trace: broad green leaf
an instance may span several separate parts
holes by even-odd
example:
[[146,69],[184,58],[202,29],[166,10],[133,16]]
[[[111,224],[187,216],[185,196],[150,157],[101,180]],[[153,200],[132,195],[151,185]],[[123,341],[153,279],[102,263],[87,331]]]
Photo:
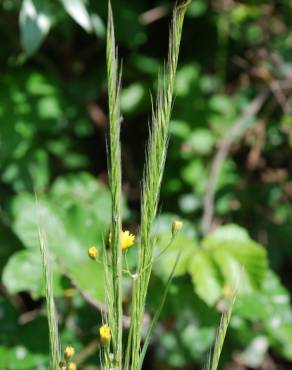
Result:
[[186,139],[190,133],[191,131],[187,121],[180,120],[171,120],[170,127],[170,133],[172,137],[176,137],[180,139]]
[[30,291],[37,296],[40,292],[42,287],[42,272],[41,259],[39,254],[35,251],[24,250],[14,254],[9,260],[4,269],[3,273],[2,280],[8,291],[13,294],[23,291]]
[[[11,256],[4,269],[2,279],[3,282],[10,294],[15,294],[19,292],[26,291],[31,292],[34,297],[41,297],[44,293],[44,285],[43,274],[40,255],[36,250],[22,250]],[[60,275],[55,267],[54,272],[54,291],[56,295],[60,294],[61,289],[60,286]]]
[[99,303],[105,302],[105,296],[104,287],[105,285],[103,271],[103,267],[101,263],[95,263],[91,260],[87,259],[86,261],[78,262],[74,262],[66,265],[66,269],[78,284],[78,288],[79,288],[91,298],[95,300]]
[[231,288],[236,290],[241,293],[247,293],[252,291],[252,286],[249,275],[238,260],[227,251],[221,249],[217,249],[212,253],[212,257],[217,264],[225,280],[225,284]]
[[8,353],[6,363],[7,369],[18,370],[25,370],[29,369],[42,370],[48,366],[49,362],[48,355],[40,353],[36,353],[30,352],[28,348],[23,345],[17,345],[11,348]]
[[[86,173],[79,173],[78,176],[74,175],[68,175],[58,178],[53,185],[51,190],[50,197],[56,208],[58,208],[67,229],[71,233],[78,239],[82,241],[82,245],[87,245],[97,244],[101,246],[106,237],[106,233],[109,229],[111,221],[111,199],[109,189],[102,185],[93,177]],[[123,215],[127,217],[127,209],[123,201],[122,206]],[[61,208],[58,204],[62,204]]]
[[[249,276],[251,284],[253,288],[258,289],[261,287],[265,274],[267,270],[267,261],[266,252],[264,248],[259,244],[250,240],[249,242],[228,242],[220,244],[212,248],[214,250],[208,250],[211,252],[218,250],[224,250],[228,254],[234,257],[239,263]],[[238,271],[239,276],[241,271]]]
[[214,138],[213,134],[210,130],[206,129],[196,129],[189,135],[187,140],[184,142],[184,146],[185,150],[191,151],[191,152],[203,155],[206,155],[211,153],[213,148],[214,142]]
[[220,278],[213,262],[207,253],[202,250],[198,250],[189,261],[188,270],[191,276],[194,288],[197,293],[207,304],[212,305],[216,302],[221,295],[222,288],[220,284]]
[[232,242],[236,243],[237,241],[242,242],[248,241],[251,239],[250,238],[247,231],[243,228],[235,224],[230,224],[218,228],[214,231],[205,237],[202,242],[202,247],[205,248],[212,248],[212,246],[217,245],[222,242]]
[[175,83],[175,87],[176,95],[179,96],[185,96],[189,94],[193,86],[194,85],[198,84],[199,75],[200,73],[200,69],[198,65],[194,64],[190,64],[184,66],[180,68],[177,72]]
[[292,361],[292,323],[288,324],[279,326],[275,332],[271,333],[270,334],[272,345],[277,351],[279,353],[289,360]]
[[100,37],[104,37],[105,33],[105,26],[101,17],[97,14],[91,14],[91,23],[93,30],[96,34],[96,35]]
[[183,223],[183,227],[177,234],[173,240],[171,230],[173,220],[178,219],[175,215],[166,214],[159,217],[156,222],[155,233],[157,237],[157,241],[154,254],[154,268],[157,274],[163,279],[167,279],[177,258],[177,254],[180,252],[181,254],[174,273],[174,276],[179,276],[184,275],[187,271],[190,258],[196,252],[196,247],[195,234],[191,225],[187,221]]
[[196,244],[197,236],[196,231],[193,224],[189,221],[184,219],[181,219],[177,214],[169,213],[164,213],[160,215],[156,218],[154,230],[155,228],[155,233],[158,237],[162,234],[164,234],[168,233],[170,239],[171,235],[172,224],[174,220],[181,220],[183,223],[182,229],[180,230],[180,234],[182,234],[195,241],[195,245]]
[[181,250],[181,256],[179,260],[175,271],[174,276],[179,276],[184,275],[187,271],[190,258],[195,253],[196,249],[194,241],[181,233],[178,234],[168,248],[164,251],[162,255],[159,254],[165,249],[171,239],[171,234],[166,233],[159,237],[158,245],[155,253],[154,262],[157,257],[157,261],[155,269],[157,273],[164,278],[168,276],[177,257],[177,253]]
[[[238,286],[241,271],[243,268],[242,276],[244,289],[249,290],[249,286],[256,289],[261,287],[267,268],[267,258],[265,248],[259,244],[250,239],[246,231],[238,226],[234,225],[227,225],[219,228],[204,239],[202,243],[203,248],[214,257],[223,274],[229,281]],[[238,280],[236,283],[236,268],[238,268]],[[227,258],[228,255],[234,259]]]
[[91,19],[84,2],[83,0],[60,0],[68,14],[85,30],[90,33],[92,29]]
[[[261,325],[261,333],[268,337],[271,347],[277,352],[289,359],[291,359],[292,318],[292,310],[290,302],[289,292],[287,290],[280,282],[275,273],[270,270],[267,270],[261,291],[255,291],[246,295],[241,295],[239,296],[235,306],[235,322],[241,320],[246,320],[254,324]],[[246,327],[245,332],[248,336],[248,330]]]
[[21,35],[21,43],[24,50],[28,56],[32,55],[40,46],[45,37],[49,31],[52,21],[52,16],[49,11],[47,4],[41,0],[23,0],[19,18]]
[[38,249],[39,248],[38,225],[44,225],[46,230],[49,246],[51,250],[57,250],[68,241],[68,236],[63,224],[59,216],[48,201],[42,199],[37,202],[35,197],[28,193],[23,193],[16,197],[15,196],[12,206],[12,211],[15,220],[13,226],[14,231],[22,242],[27,248]]
[[[193,187],[196,191],[196,193],[203,194],[205,191],[207,184],[207,179],[208,177],[207,172],[207,168],[199,158],[194,158],[194,159],[188,162],[188,164],[181,168],[181,176],[182,178],[188,185]],[[194,157],[193,153],[191,151],[187,153],[193,157]]]
[[[33,194],[23,193],[15,198],[12,209],[14,217],[13,229],[24,245],[39,256],[38,224],[44,228],[47,236],[49,250],[55,258],[60,269],[71,274],[77,285],[88,291],[93,298],[103,301],[104,296],[103,287],[102,268],[88,260],[87,249],[90,245],[95,245],[101,249],[103,241],[110,225],[111,200],[108,189],[101,185],[91,176],[82,172],[77,176],[65,176],[56,180],[51,191],[46,197],[41,197],[37,202]],[[91,278],[96,271],[96,280]]]
[[37,229],[38,223],[45,227],[50,249],[55,251],[60,255],[65,256],[69,254],[74,258],[79,259],[81,255],[80,247],[86,248],[92,244],[97,244],[100,246],[110,225],[110,195],[108,189],[102,186],[89,175],[80,173],[78,176],[65,176],[56,180],[48,197],[39,199],[37,204],[35,197],[25,192],[14,199],[12,210],[15,220],[13,226],[14,230],[25,246],[29,248],[39,248]]
[[192,1],[189,6],[187,11],[187,15],[190,17],[198,17],[205,13],[205,12],[207,8],[207,3],[202,0],[195,0],[197,1]]

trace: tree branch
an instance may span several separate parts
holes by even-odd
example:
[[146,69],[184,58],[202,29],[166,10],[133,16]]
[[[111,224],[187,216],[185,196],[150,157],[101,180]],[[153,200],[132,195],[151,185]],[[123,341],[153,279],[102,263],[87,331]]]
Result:
[[231,127],[229,131],[225,135],[222,141],[220,142],[218,150],[216,154],[212,163],[206,193],[204,199],[204,205],[202,223],[202,229],[204,236],[209,232],[211,228],[214,210],[214,200],[217,182],[222,166],[227,155],[233,142],[236,138],[244,130],[247,123],[251,117],[255,116],[259,112],[269,95],[269,89],[265,89],[255,97],[238,118]]

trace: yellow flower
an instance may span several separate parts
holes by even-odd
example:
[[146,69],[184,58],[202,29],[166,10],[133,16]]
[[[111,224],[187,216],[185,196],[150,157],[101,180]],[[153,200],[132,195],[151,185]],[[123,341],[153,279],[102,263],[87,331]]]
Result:
[[99,255],[97,248],[95,246],[91,246],[93,247],[88,248],[88,254],[89,258],[93,259],[91,260],[96,260],[98,257],[98,253]]
[[70,360],[74,355],[75,351],[73,347],[71,346],[67,346],[64,351],[64,356],[66,360]]
[[121,242],[122,250],[126,250],[127,249],[133,245],[135,240],[135,235],[130,233],[127,229],[126,231],[123,231],[121,235]]
[[222,289],[223,296],[226,298],[231,298],[233,295],[234,294],[232,289],[230,285],[226,284],[225,284]]
[[174,235],[181,230],[182,226],[183,226],[183,222],[178,220],[174,220],[172,224],[172,234]]
[[111,337],[111,332],[110,327],[106,324],[105,324],[101,326],[99,330],[100,337],[102,341],[102,342],[107,343],[110,341]]
[[71,362],[67,365],[66,370],[77,370],[77,365],[73,362]]
[[[122,231],[121,236],[121,244],[122,250],[126,250],[127,249],[133,245],[135,241],[135,235],[131,233],[127,230],[126,231]],[[112,233],[110,231],[109,236],[109,243],[111,244],[112,237]]]

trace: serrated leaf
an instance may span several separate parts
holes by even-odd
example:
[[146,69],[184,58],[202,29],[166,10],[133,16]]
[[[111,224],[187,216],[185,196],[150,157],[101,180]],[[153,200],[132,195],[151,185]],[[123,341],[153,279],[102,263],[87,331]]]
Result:
[[218,228],[214,231],[205,237],[202,242],[202,247],[207,248],[212,248],[213,245],[217,246],[216,245],[221,242],[234,242],[234,243],[238,241],[241,242],[248,241],[251,239],[250,238],[247,231],[243,228],[235,224],[229,224]]
[[90,15],[89,14],[83,1],[81,0],[60,0],[68,14],[85,30],[88,32],[91,32],[92,28]]
[[[264,247],[250,239],[246,231],[242,228],[236,225],[227,225],[219,228],[204,239],[201,246],[212,255],[216,261],[225,278],[229,276],[228,280],[234,283],[238,286],[240,276],[242,271],[243,284],[245,284],[245,288],[249,291],[249,286],[256,289],[260,288],[265,276],[267,269],[267,260],[266,251]],[[238,281],[236,282],[235,262],[238,266]],[[225,258],[222,257],[222,253],[224,253]],[[228,255],[234,259],[232,259],[227,257]]]
[[192,258],[189,263],[188,270],[191,276],[194,288],[197,293],[207,304],[212,305],[217,301],[221,294],[222,288],[220,284],[220,278],[213,262],[206,252],[201,250],[196,252]]
[[[267,270],[267,261],[266,252],[264,248],[259,244],[250,240],[249,242],[239,242],[233,243],[231,242],[219,244],[213,248],[216,250],[217,248],[224,251],[235,258],[239,262],[243,269],[248,275],[250,279],[251,284],[253,288],[258,289],[261,287],[265,274]],[[240,276],[240,269],[238,273]]]
[[212,253],[212,257],[217,264],[225,280],[229,287],[236,290],[241,293],[248,293],[252,291],[252,286],[249,275],[243,268],[240,262],[233,256],[227,251],[221,249],[217,249]]
[[52,22],[52,16],[49,10],[47,5],[40,0],[23,0],[19,18],[20,27],[21,35],[21,44],[23,49],[28,56],[32,55],[40,46],[50,29]]

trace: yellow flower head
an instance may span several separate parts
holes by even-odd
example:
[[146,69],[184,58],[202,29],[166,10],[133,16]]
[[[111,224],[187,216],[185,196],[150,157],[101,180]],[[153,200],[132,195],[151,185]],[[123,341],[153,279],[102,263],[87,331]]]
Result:
[[99,255],[97,248],[95,246],[91,246],[93,247],[88,248],[88,254],[89,258],[93,259],[91,260],[96,260],[98,257],[98,253]]
[[71,362],[67,365],[66,370],[77,370],[77,365],[73,362]]
[[[121,236],[121,244],[122,250],[126,250],[127,249],[133,245],[135,241],[135,235],[131,233],[127,230],[126,231],[122,231]],[[109,243],[111,244],[112,237],[112,233],[110,231],[109,236]]]
[[183,222],[178,220],[174,220],[172,224],[172,234],[174,235],[181,230],[182,226],[183,226]]
[[73,347],[71,346],[67,346],[64,351],[64,356],[66,360],[70,360],[74,355],[75,351]]
[[110,341],[111,337],[111,332],[110,327],[106,324],[105,324],[101,326],[99,330],[100,337],[102,341],[102,342],[107,343]]
[[135,241],[135,235],[130,233],[127,229],[126,231],[123,231],[121,235],[121,242],[122,250],[126,250],[127,249],[133,245]]
[[227,298],[231,298],[233,295],[234,294],[232,288],[229,284],[225,284],[223,287],[222,292],[224,297]]

